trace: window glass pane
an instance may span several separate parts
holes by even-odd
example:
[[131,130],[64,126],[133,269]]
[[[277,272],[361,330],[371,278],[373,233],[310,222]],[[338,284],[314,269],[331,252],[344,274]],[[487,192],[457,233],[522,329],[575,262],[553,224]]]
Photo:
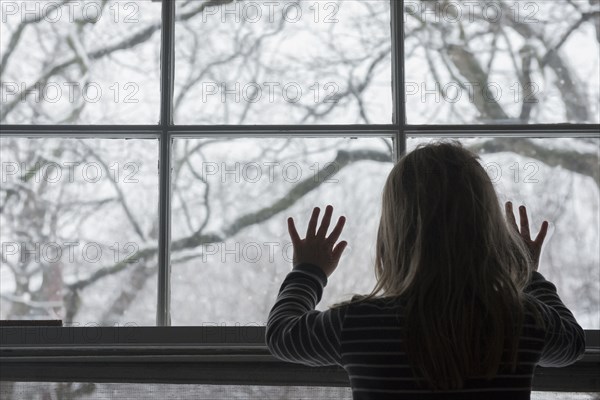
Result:
[[598,3],[590,0],[557,1],[535,0],[478,0],[434,1],[405,0],[405,65],[407,121],[412,124],[450,124],[473,123],[489,124],[570,123],[599,123],[600,63],[600,27],[597,16]]
[[600,393],[577,393],[555,392],[531,392],[531,400],[600,400]]
[[[0,395],[3,399],[10,400],[33,399],[42,398],[112,400],[127,400],[157,398],[168,400],[237,400],[278,400],[282,399],[291,400],[318,399],[323,400],[352,400],[351,388],[347,387],[334,388],[326,387],[296,386],[248,386],[220,385],[134,384],[112,383],[55,383],[33,382],[0,382]],[[600,393],[540,392],[532,391],[531,400],[600,400]]]
[[154,325],[156,313],[158,212],[158,177],[157,173],[158,145],[156,140],[72,139],[31,139],[2,137],[0,141],[1,175],[0,198],[0,216],[1,259],[0,270],[0,319],[62,319],[65,326],[113,325],[118,324]]
[[284,138],[278,139],[179,139],[174,142],[172,245],[172,319],[174,325],[264,325],[284,277],[291,269],[292,250],[285,219],[293,215],[300,231],[305,231],[313,206],[334,205],[334,218],[344,214],[347,218],[342,238],[349,242],[339,268],[331,277],[318,309],[325,309],[336,301],[349,298],[349,294],[369,292],[374,285],[373,250],[383,184],[392,166],[390,138],[337,138],[327,139]]
[[[506,201],[512,201],[515,206],[523,204],[527,207],[532,235],[537,234],[543,220],[549,220],[550,226],[544,244],[538,271],[556,285],[560,297],[573,313],[584,329],[600,329],[600,255],[598,248],[600,241],[600,208],[599,173],[600,139],[568,138],[557,139],[497,138],[460,138],[465,147],[479,154],[482,162],[496,188],[502,210]],[[408,151],[413,150],[419,143],[430,142],[432,138],[409,138]]]
[[10,124],[155,124],[159,118],[159,71],[161,2],[122,0],[95,1],[87,0],[63,2],[65,1],[1,1],[0,48],[0,84],[1,97],[0,122]]
[[1,382],[0,387],[0,394],[4,400],[14,400],[44,398],[55,398],[43,396],[57,396],[62,399],[127,400],[140,399],[189,400],[236,400],[277,400],[281,399],[292,400],[312,399],[327,400],[352,400],[351,388],[347,387],[338,388],[301,386],[240,386],[218,385],[206,385],[146,384],[98,383],[23,383]]
[[207,2],[177,1],[176,44],[176,71],[174,109],[175,122],[179,124],[387,124],[392,123],[390,0],[299,1],[254,1],[248,2],[225,0],[207,6]]

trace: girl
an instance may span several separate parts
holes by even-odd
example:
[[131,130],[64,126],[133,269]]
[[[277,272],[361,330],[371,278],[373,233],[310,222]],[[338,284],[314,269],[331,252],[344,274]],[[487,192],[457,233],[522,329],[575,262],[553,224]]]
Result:
[[581,358],[585,349],[584,332],[557,294],[556,287],[537,271],[542,246],[549,224],[545,220],[535,240],[531,240],[526,209],[520,206],[520,231],[515,220],[511,202],[505,203],[506,221],[492,183],[475,154],[463,148],[459,142],[438,142],[420,147],[402,158],[389,174],[383,191],[382,212],[376,243],[375,271],[377,282],[372,292],[365,296],[356,296],[323,312],[316,311],[315,307],[347,244],[339,240],[345,221],[342,215],[328,237],[333,208],[328,205],[318,228],[319,208],[314,208],[304,240],[299,236],[292,218],[288,218],[288,228],[294,248],[293,269],[284,280],[266,326],[266,342],[272,354],[280,359],[312,366],[340,365],[347,371],[354,399],[529,399],[535,366],[566,366]]

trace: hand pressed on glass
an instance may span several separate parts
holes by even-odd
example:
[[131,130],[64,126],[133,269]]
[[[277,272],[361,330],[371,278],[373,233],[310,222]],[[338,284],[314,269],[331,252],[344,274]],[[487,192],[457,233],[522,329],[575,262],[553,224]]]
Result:
[[534,264],[535,271],[537,271],[543,243],[547,233],[549,223],[547,221],[543,221],[540,231],[534,240],[531,240],[529,228],[529,224],[527,215],[526,206],[519,206],[520,222],[520,232],[517,226],[515,217],[513,213],[512,202],[505,202],[505,210],[509,224],[521,236],[529,251]]
[[293,218],[288,218],[288,229],[293,245],[293,266],[303,263],[308,263],[313,264],[321,268],[328,278],[336,268],[342,254],[348,243],[346,241],[342,241],[335,245],[341,234],[345,223],[345,217],[341,216],[338,220],[334,228],[329,237],[325,237],[330,224],[333,211],[333,207],[328,205],[318,230],[317,229],[317,222],[320,211],[318,207],[314,207],[308,226],[305,239],[301,239],[296,229]]

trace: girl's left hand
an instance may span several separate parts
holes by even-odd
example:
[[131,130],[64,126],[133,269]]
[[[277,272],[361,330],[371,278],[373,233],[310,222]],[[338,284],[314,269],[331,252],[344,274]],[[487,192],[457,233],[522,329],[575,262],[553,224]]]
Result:
[[333,211],[333,206],[327,205],[320,227],[316,230],[320,208],[314,207],[308,226],[305,239],[301,239],[296,229],[293,218],[288,218],[288,229],[293,245],[293,266],[303,263],[309,263],[320,267],[328,277],[333,273],[337,266],[341,256],[348,243],[346,241],[342,241],[335,245],[342,232],[345,222],[345,217],[341,216],[329,237],[325,237],[330,224]]

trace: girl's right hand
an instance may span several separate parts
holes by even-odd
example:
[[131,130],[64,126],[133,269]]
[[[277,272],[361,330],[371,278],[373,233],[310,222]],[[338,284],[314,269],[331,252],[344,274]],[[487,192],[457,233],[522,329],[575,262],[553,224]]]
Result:
[[527,214],[525,206],[519,206],[520,220],[520,232],[516,222],[515,217],[513,213],[512,202],[509,201],[505,203],[505,211],[509,225],[520,235],[529,251],[534,265],[534,270],[537,271],[543,243],[548,229],[549,221],[543,221],[540,231],[534,240],[531,240]]

